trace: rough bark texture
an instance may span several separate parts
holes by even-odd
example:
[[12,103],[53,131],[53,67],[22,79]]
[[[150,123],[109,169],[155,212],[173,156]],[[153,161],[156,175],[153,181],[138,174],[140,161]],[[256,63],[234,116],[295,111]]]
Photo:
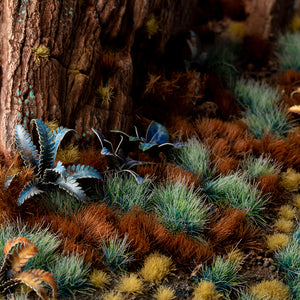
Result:
[[249,15],[246,22],[247,28],[247,34],[257,36],[268,40],[273,37],[289,23],[292,17],[294,8],[294,0],[245,0],[246,10]]
[[[162,52],[169,38],[188,22],[196,2],[195,0],[90,0],[49,0],[45,1],[31,0],[2,0],[0,6],[0,147],[11,151],[14,141],[14,125],[20,123],[28,127],[32,119],[37,118],[44,120],[56,119],[64,126],[76,129],[81,135],[93,127],[104,131],[114,128],[119,128],[126,131],[132,122],[132,103],[133,59],[131,52],[133,45],[138,43],[135,37],[138,30],[145,30],[145,22],[152,12],[162,27],[157,35],[157,48]],[[113,88],[113,97],[111,102],[103,103],[95,93],[101,83]],[[37,61],[32,49],[42,45],[50,49],[50,56]],[[146,32],[143,38],[147,38]]]

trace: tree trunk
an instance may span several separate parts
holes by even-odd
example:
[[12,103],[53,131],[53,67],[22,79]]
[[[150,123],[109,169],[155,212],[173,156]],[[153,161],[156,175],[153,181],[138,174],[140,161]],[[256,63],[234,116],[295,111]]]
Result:
[[[19,124],[29,127],[32,119],[38,118],[46,121],[56,119],[62,125],[74,129],[88,139],[90,128],[94,127],[103,131],[114,128],[119,128],[126,131],[132,124],[133,103],[131,90],[134,73],[131,52],[133,45],[140,43],[136,38],[136,32],[145,30],[145,22],[152,13],[161,26],[156,39],[156,48],[162,52],[171,35],[179,31],[189,20],[197,1],[193,0],[80,0],[49,0],[45,1],[31,0],[2,0],[0,4],[0,146],[9,151],[13,149],[14,139],[14,125]],[[95,92],[99,86],[110,87],[110,97],[102,97]],[[144,39],[148,38],[145,31]]]

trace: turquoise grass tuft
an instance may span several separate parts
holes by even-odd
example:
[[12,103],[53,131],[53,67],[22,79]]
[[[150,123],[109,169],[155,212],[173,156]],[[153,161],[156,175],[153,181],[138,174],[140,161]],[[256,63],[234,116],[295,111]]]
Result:
[[125,177],[121,175],[114,175],[107,178],[103,186],[104,196],[104,200],[108,205],[113,206],[122,212],[126,212],[130,210],[135,207],[137,207],[141,209],[145,209],[149,208],[150,202],[149,202],[151,191],[150,193],[150,188],[151,182],[149,178],[145,178],[142,184],[137,183],[134,177]]
[[153,193],[153,210],[159,217],[162,223],[172,232],[184,232],[192,236],[199,236],[203,231],[208,220],[208,214],[210,207],[204,204],[204,198],[198,194],[197,191],[193,191],[193,186],[188,187],[179,181],[174,184],[168,183],[164,186],[155,187]]
[[265,221],[262,215],[263,210],[265,209],[266,201],[267,199],[263,197],[262,192],[258,190],[256,186],[252,185],[246,178],[244,174],[238,172],[227,176],[220,176],[211,180],[204,186],[204,190],[208,198],[216,203],[221,206],[225,204],[226,205],[230,205],[235,208],[242,210],[246,212],[246,217],[253,222],[258,224],[265,225]]
[[228,295],[233,291],[239,292],[239,288],[243,286],[243,276],[239,274],[240,268],[240,262],[237,260],[225,259],[218,255],[211,266],[205,266],[203,270],[201,279],[209,281],[215,283],[216,290],[220,291],[227,295]]
[[195,137],[193,137],[186,142],[183,146],[173,150],[172,152],[174,161],[179,165],[196,176],[201,178],[204,180],[214,175],[214,171],[211,167],[210,162],[210,156],[209,149]]
[[133,255],[129,252],[130,242],[128,242],[128,237],[126,234],[123,239],[121,239],[116,236],[111,238],[107,241],[103,241],[101,247],[101,249],[103,253],[103,263],[109,266],[109,268],[113,271],[117,269],[123,271],[121,270],[127,269],[129,265],[134,259]]
[[280,69],[284,71],[288,69],[294,69],[299,72],[300,68],[300,34],[299,32],[297,33],[287,33],[279,37],[277,47],[277,56],[279,64]]

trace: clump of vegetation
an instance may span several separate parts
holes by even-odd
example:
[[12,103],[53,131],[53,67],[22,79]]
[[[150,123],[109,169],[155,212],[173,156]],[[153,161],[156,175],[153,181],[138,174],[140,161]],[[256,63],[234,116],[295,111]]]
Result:
[[140,271],[141,276],[143,277],[144,281],[155,282],[159,282],[166,278],[171,272],[174,268],[171,258],[168,257],[159,253],[154,253],[152,254],[151,254],[145,259],[144,264],[141,270]]
[[242,286],[243,282],[243,277],[239,273],[241,266],[240,261],[237,260],[225,259],[220,256],[217,256],[211,266],[206,265],[203,269],[201,279],[215,284],[216,290],[221,292],[227,295],[231,294],[234,291],[238,292],[238,289]]
[[289,239],[290,240],[288,235],[280,233],[276,233],[278,234],[268,235],[267,238],[266,243],[268,247],[271,251],[274,251],[284,247],[289,243]]
[[188,187],[181,182],[176,182],[175,184],[167,183],[163,185],[155,187],[152,195],[153,201],[153,210],[158,216],[162,223],[171,231],[175,233],[184,232],[189,235],[194,236],[199,236],[203,231],[208,220],[209,210],[209,206],[205,204],[204,199],[195,191],[193,191],[193,186]]
[[294,208],[290,205],[284,205],[280,207],[278,214],[283,218],[287,220],[291,220],[295,218],[296,214],[296,209]]
[[110,291],[110,292],[103,295],[103,300],[123,300],[124,298],[120,292],[114,291]]
[[269,281],[265,280],[258,284],[254,286],[252,286],[250,290],[252,294],[256,297],[260,299],[272,299],[285,300],[290,299],[290,296],[289,287],[282,282],[278,280],[274,279],[276,280]]
[[108,85],[109,86],[104,86],[102,81],[96,92],[99,97],[104,105],[109,105],[113,99],[114,95],[114,89],[113,87]]
[[120,174],[115,174],[107,177],[103,186],[104,196],[104,201],[109,205],[114,207],[122,212],[126,212],[134,208],[145,209],[149,209],[151,192],[150,190],[151,180],[148,178],[144,179],[142,183],[138,183],[133,176],[127,177],[123,176]]
[[32,51],[35,55],[34,61],[39,63],[42,57],[43,58],[48,58],[50,55],[50,49],[44,45],[40,45],[40,46],[32,48]]
[[294,33],[287,33],[279,37],[277,48],[277,55],[280,69],[284,71],[288,69],[294,69],[298,71],[300,70],[300,63],[299,65],[300,57],[299,55],[300,51],[300,43],[299,41],[300,35],[299,31]]
[[150,39],[158,32],[159,28],[159,24],[154,14],[150,14],[150,15],[147,20],[145,25],[148,35],[148,39]]
[[289,233],[293,232],[294,226],[294,222],[290,220],[288,220],[284,218],[280,218],[275,221],[274,226],[278,228],[278,230],[279,230],[285,233]]
[[297,191],[300,185],[300,173],[297,172],[293,169],[289,168],[286,172],[281,175],[281,184],[286,190],[291,191]]
[[129,243],[128,240],[128,235],[124,235],[126,236],[122,239],[117,236],[113,237],[112,237],[107,241],[104,240],[101,245],[101,249],[103,254],[103,263],[107,265],[108,265],[111,270],[117,270],[115,269],[122,270],[127,269],[129,265],[134,259],[133,255],[129,252],[130,241]]
[[117,284],[116,289],[117,290],[123,293],[132,294],[141,294],[143,291],[143,283],[142,281],[136,274],[132,273],[128,276],[124,276],[122,277],[120,282]]
[[194,289],[193,294],[193,300],[208,300],[213,299],[217,300],[222,298],[224,295],[216,290],[216,288],[215,283],[211,282],[212,281],[201,280]]
[[159,286],[154,295],[153,296],[154,299],[159,300],[172,300],[176,299],[175,293],[173,289],[170,287],[163,286]]
[[214,171],[211,166],[210,161],[210,153],[208,148],[203,144],[195,137],[194,138],[188,139],[186,143],[181,147],[173,150],[173,158],[177,164],[186,170],[190,172],[196,176],[201,178],[204,180],[214,175]]
[[241,210],[246,212],[246,217],[255,223],[260,224],[266,224],[262,214],[266,204],[266,200],[256,186],[254,186],[248,182],[244,175],[240,173],[235,173],[227,176],[220,176],[211,180],[206,184],[204,188],[205,192],[209,198],[221,206],[225,204]]
[[242,168],[248,178],[255,179],[261,176],[265,175],[274,174],[278,174],[280,171],[280,165],[272,160],[270,156],[266,156],[262,155],[257,158],[255,156],[249,155],[251,156],[246,156],[243,162],[242,163]]
[[102,290],[104,290],[110,282],[111,280],[110,276],[105,272],[102,270],[97,270],[95,269],[90,275],[90,281],[92,285]]

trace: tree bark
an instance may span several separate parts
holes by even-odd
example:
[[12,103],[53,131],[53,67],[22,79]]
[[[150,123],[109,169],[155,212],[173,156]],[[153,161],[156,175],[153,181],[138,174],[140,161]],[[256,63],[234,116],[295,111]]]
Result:
[[[0,5],[0,147],[10,152],[14,147],[14,126],[19,123],[29,128],[32,119],[38,118],[46,121],[56,119],[63,126],[74,128],[88,139],[90,128],[94,127],[105,132],[109,129],[118,128],[126,131],[132,124],[133,102],[131,89],[134,76],[132,50],[133,45],[138,43],[135,32],[145,30],[145,22],[152,13],[161,26],[156,39],[156,48],[162,52],[171,35],[176,34],[189,20],[197,1],[193,0],[68,0],[49,0],[45,1],[31,0],[2,0]],[[101,84],[112,88],[113,95],[111,101],[102,102],[95,91]],[[50,55],[46,57],[40,57],[32,50],[42,45],[48,47]],[[143,37],[147,39],[147,32]]]

